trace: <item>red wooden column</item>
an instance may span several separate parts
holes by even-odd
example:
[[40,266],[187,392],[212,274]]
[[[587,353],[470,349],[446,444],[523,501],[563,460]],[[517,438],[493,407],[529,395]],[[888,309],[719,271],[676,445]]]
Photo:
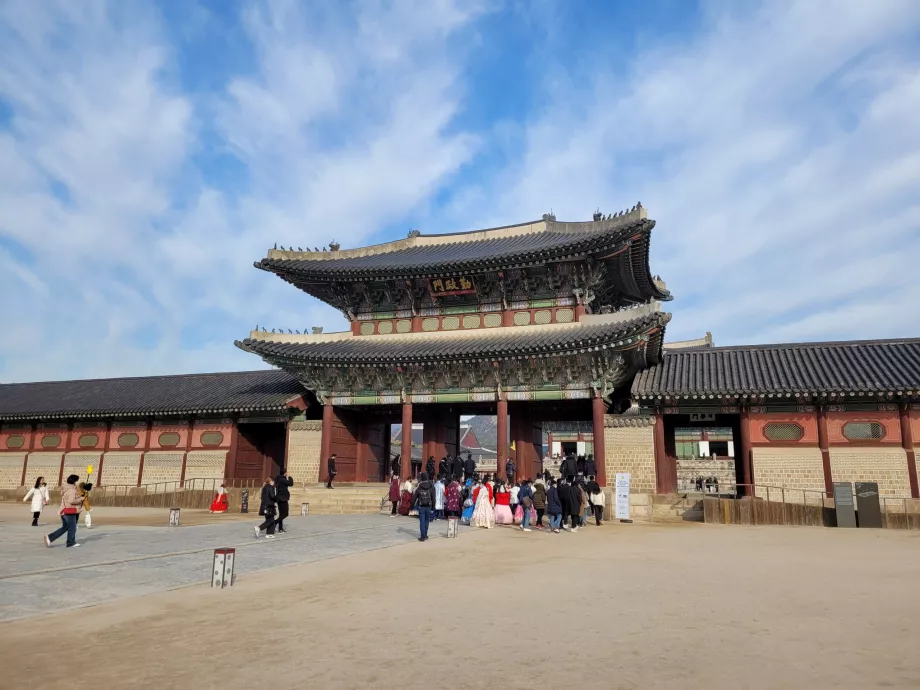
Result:
[[749,411],[747,407],[743,407],[740,416],[740,429],[739,450],[742,466],[742,483],[748,486],[744,486],[744,495],[753,496],[754,492],[752,486],[754,482],[752,463],[752,452],[750,440],[750,430]]
[[366,424],[360,419],[360,415],[357,415],[357,435],[356,454],[355,477],[355,482],[366,482],[367,478],[368,458],[371,453],[368,438],[368,429]]
[[601,486],[607,486],[606,466],[605,431],[604,424],[606,412],[606,405],[600,391],[596,391],[595,396],[592,402],[593,422],[593,435],[594,457],[597,472],[596,481]]
[[830,462],[827,425],[827,407],[820,404],[817,408],[817,419],[819,448],[821,452],[826,494],[829,498],[833,496],[833,488],[832,471]]
[[504,473],[504,466],[509,456],[508,439],[508,404],[506,399],[504,393],[500,393],[497,403],[497,467],[502,477]]
[[655,414],[654,435],[654,448],[656,475],[656,491],[660,494],[664,494],[672,492],[670,475],[669,460],[667,453],[665,441],[664,422],[664,415],[660,413]]
[[402,480],[409,477],[411,472],[412,432],[412,415],[413,417],[412,403],[408,401],[404,401],[402,405],[401,434],[401,467],[400,472]]
[[920,498],[920,486],[918,486],[918,479],[915,450],[913,443],[909,403],[902,403],[900,406],[900,423],[901,429],[902,445],[906,453],[910,490],[912,498]]
[[327,401],[323,407],[322,427],[321,436],[321,453],[319,478],[320,482],[325,475],[325,466],[332,452],[332,442],[334,411],[331,401]]

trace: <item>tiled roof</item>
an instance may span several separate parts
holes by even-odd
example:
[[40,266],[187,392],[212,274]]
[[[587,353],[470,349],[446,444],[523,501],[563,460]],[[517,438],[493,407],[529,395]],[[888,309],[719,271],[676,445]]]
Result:
[[133,417],[159,415],[220,414],[234,412],[257,412],[283,410],[287,402],[304,394],[305,390],[297,380],[286,372],[277,370],[147,377],[8,384],[0,385],[0,420],[26,420],[115,417]]
[[666,350],[659,364],[640,373],[635,379],[632,390],[639,397],[698,395],[795,394],[831,394],[920,391],[920,338],[911,339],[814,343],[715,348],[681,351]]
[[314,363],[349,364],[421,363],[466,359],[503,358],[534,355],[541,356],[580,352],[603,348],[625,348],[629,346],[626,340],[656,329],[660,330],[670,317],[667,313],[656,312],[633,319],[596,323],[580,323],[565,325],[506,327],[490,329],[380,336],[359,336],[329,341],[277,342],[262,338],[249,338],[235,344],[242,349],[257,354],[275,365]]

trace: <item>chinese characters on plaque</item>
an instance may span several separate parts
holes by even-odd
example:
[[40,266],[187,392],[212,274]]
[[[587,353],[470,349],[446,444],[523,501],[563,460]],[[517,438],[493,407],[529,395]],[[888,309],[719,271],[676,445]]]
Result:
[[471,276],[452,276],[450,277],[445,277],[430,279],[429,284],[429,290],[433,297],[452,295],[473,294],[477,291]]

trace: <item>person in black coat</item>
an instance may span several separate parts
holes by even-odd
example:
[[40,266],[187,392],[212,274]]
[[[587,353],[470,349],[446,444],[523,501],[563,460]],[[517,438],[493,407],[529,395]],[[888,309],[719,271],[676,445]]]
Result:
[[327,463],[328,478],[326,488],[329,489],[333,489],[333,483],[336,473],[336,454],[333,453],[330,457]]
[[586,477],[596,476],[597,472],[596,465],[593,454],[589,454],[585,460],[585,464],[584,473]]
[[276,492],[276,499],[278,510],[278,514],[276,526],[279,533],[285,532],[283,521],[289,514],[290,488],[295,483],[291,477],[286,475],[286,468],[282,467],[279,474],[274,480],[274,485]]
[[397,454],[391,463],[391,476],[399,476],[401,469],[401,455]]
[[276,492],[273,478],[268,478],[262,488],[259,514],[265,517],[264,522],[258,526],[254,527],[254,534],[257,539],[263,531],[267,531],[266,538],[274,539],[276,502]]
[[472,457],[471,453],[468,453],[463,467],[465,476],[466,479],[472,478],[475,473],[476,469],[476,465]]
[[438,478],[443,479],[449,476],[451,472],[451,468],[450,467],[451,461],[449,456],[445,456],[439,463],[438,470]]
[[562,528],[565,530],[569,529],[565,522],[567,517],[571,515],[573,503],[572,487],[565,480],[560,480],[557,486],[557,490],[559,501],[561,505],[562,514]]
[[435,461],[433,456],[429,456],[428,460],[426,461],[425,472],[427,477],[435,477]]
[[506,475],[509,485],[513,485],[515,481],[516,469],[516,465],[510,457],[505,464],[505,469]]
[[459,479],[463,477],[464,471],[464,463],[462,458],[459,454],[451,459],[451,466],[450,475]]

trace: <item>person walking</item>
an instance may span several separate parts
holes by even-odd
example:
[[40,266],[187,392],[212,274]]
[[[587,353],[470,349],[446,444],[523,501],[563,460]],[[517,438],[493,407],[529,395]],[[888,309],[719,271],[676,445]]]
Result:
[[438,473],[437,477],[444,482],[448,481],[451,473],[450,472],[451,461],[450,456],[444,456],[441,461],[439,461],[438,469]]
[[262,531],[266,531],[266,539],[275,539],[275,533],[276,491],[273,479],[269,477],[262,488],[259,514],[265,518],[263,523],[254,527],[254,536],[258,538]]
[[390,481],[388,497],[392,505],[390,517],[396,517],[398,505],[400,501],[400,482],[398,476],[394,473]]
[[462,504],[461,491],[461,487],[457,476],[454,476],[446,488],[445,495],[445,500],[446,512],[449,517],[459,517],[460,515]]
[[510,457],[505,464],[505,469],[507,480],[509,485],[513,485],[517,482],[515,482],[516,465]]
[[510,493],[510,498],[509,503],[512,514],[514,514],[519,503],[520,485],[514,483],[513,485],[509,479]]
[[587,490],[589,502],[592,508],[597,526],[601,526],[606,501],[606,497],[603,491],[597,482],[594,476],[590,476],[589,481],[586,488]]
[[333,489],[333,483],[336,473],[336,460],[337,456],[334,452],[328,460],[327,465],[328,476],[326,488],[329,489]]
[[276,499],[278,511],[276,526],[278,533],[284,533],[285,531],[283,523],[284,519],[288,517],[289,513],[289,509],[290,493],[289,489],[294,483],[293,479],[286,474],[286,468],[282,467],[279,474],[275,479],[274,484],[276,491]]
[[533,504],[537,514],[536,529],[544,529],[543,520],[544,514],[546,509],[547,493],[545,481],[541,480],[538,482],[534,482],[532,489],[533,491]]
[[582,520],[584,492],[576,481],[570,485],[571,497],[570,510],[569,514],[571,522],[571,533],[577,532]]
[[466,480],[472,479],[475,473],[476,469],[476,465],[472,457],[471,453],[468,452],[467,457],[464,463],[463,470],[464,468],[465,478]]
[[39,476],[36,480],[33,488],[29,490],[23,499],[23,502],[31,501],[32,522],[30,526],[39,526],[38,520],[44,506],[48,504],[50,500],[48,490],[43,476]]
[[398,476],[401,470],[401,455],[397,453],[391,462],[391,477]]
[[445,516],[444,514],[445,504],[445,487],[444,482],[440,476],[434,484],[435,497],[433,520],[443,520]]
[[549,489],[547,490],[546,509],[550,519],[550,527],[553,533],[559,533],[562,520],[563,505],[559,493],[556,480],[551,478],[549,479]]
[[429,480],[433,481],[435,474],[435,461],[433,456],[429,456],[426,462],[425,467],[425,472]]
[[62,526],[52,533],[45,536],[44,540],[47,547],[51,547],[53,542],[61,536],[67,533],[66,547],[81,547],[76,541],[76,534],[79,515],[84,500],[77,487],[79,476],[74,474],[68,476],[61,495],[60,514]]
[[425,473],[421,473],[419,477],[419,483],[415,490],[412,499],[413,504],[418,506],[420,533],[419,541],[424,542],[428,540],[428,531],[435,499],[435,490],[434,486]]
[[529,481],[525,479],[518,493],[518,500],[523,512],[523,517],[521,525],[521,531],[530,532],[530,520],[534,494]]

